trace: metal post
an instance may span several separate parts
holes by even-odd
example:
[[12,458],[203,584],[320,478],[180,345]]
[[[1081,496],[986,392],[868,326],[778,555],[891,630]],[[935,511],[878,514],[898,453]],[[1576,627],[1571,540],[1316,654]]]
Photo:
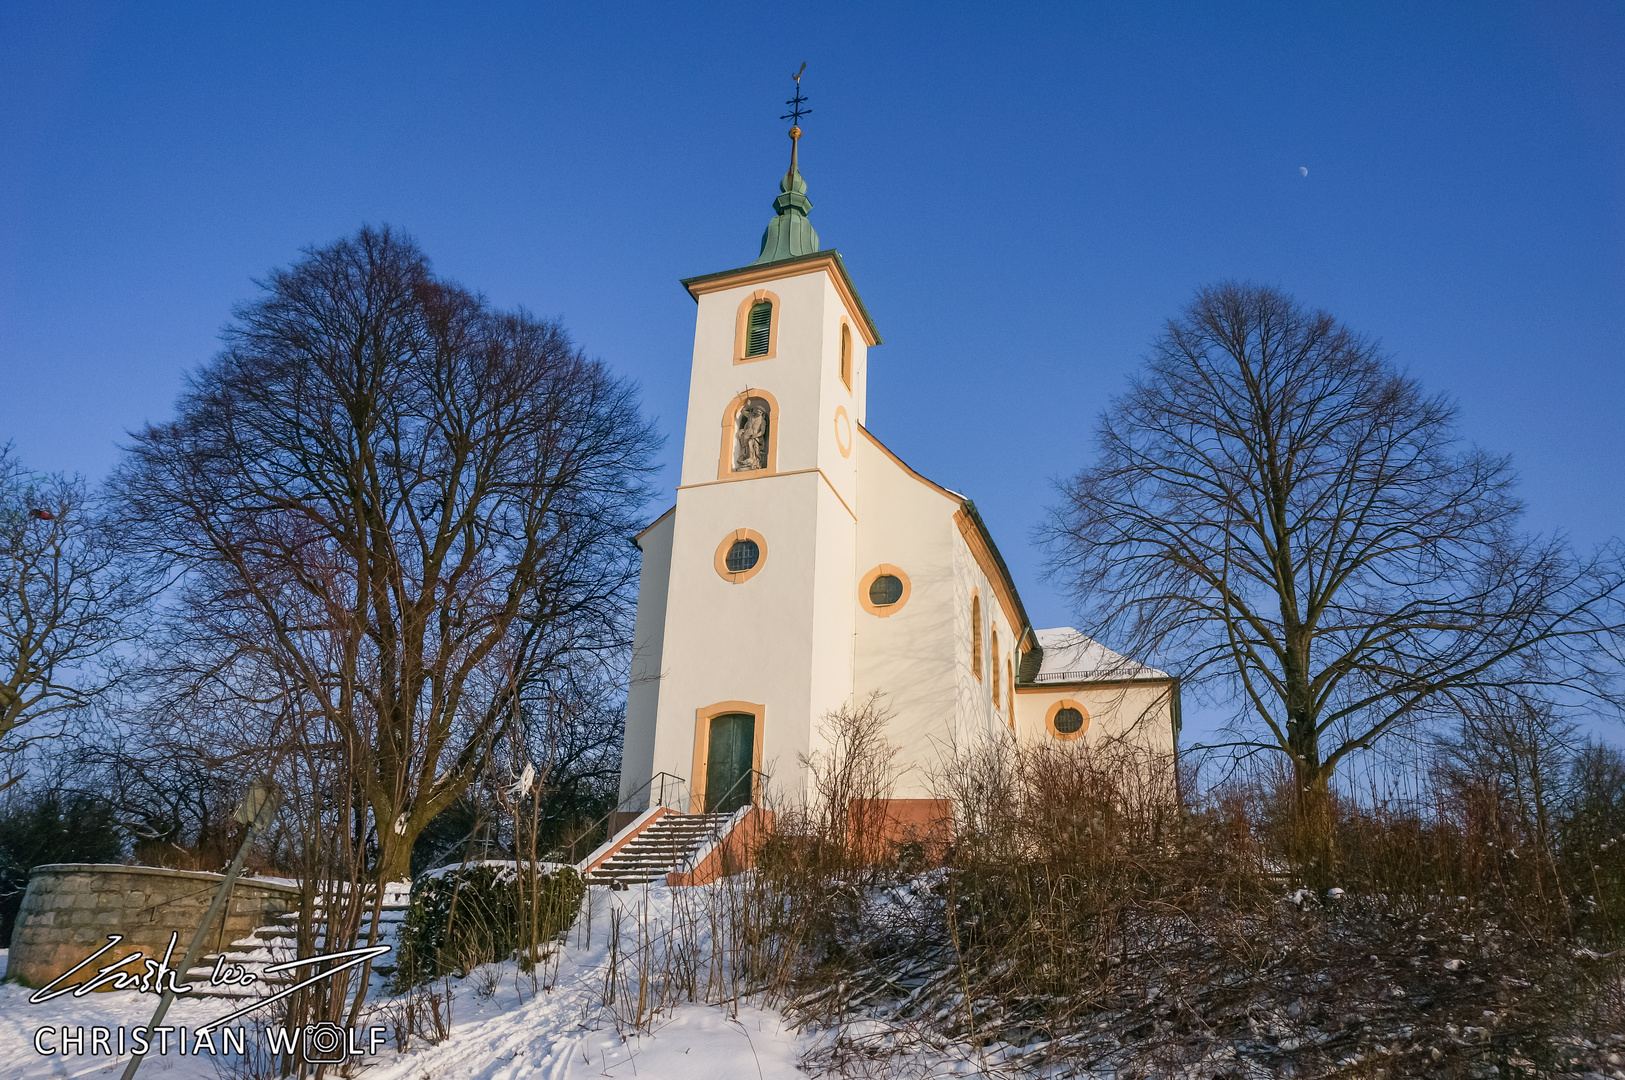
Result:
[[[180,966],[180,974],[183,979],[199,957],[210,928],[226,902],[255,837],[274,817],[281,794],[267,778],[254,784],[239,803],[235,816],[237,821],[248,825],[247,834],[216,893],[209,909],[199,926]],[[158,1006],[146,1029],[149,1036],[160,1024],[175,996],[173,986],[166,986]],[[146,1055],[133,1055],[122,1076],[122,1080],[132,1080]]]

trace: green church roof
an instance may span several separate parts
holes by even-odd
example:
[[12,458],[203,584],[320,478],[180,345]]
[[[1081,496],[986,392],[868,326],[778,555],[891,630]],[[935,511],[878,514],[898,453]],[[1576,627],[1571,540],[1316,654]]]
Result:
[[760,253],[752,265],[771,263],[814,253],[820,250],[819,238],[808,219],[812,204],[805,194],[807,185],[799,170],[793,167],[780,181],[780,194],[772,201],[776,216],[770,221],[762,237]]
[[[881,339],[871,317],[854,287],[839,253],[834,250],[821,250],[819,239],[808,218],[812,205],[806,194],[807,185],[796,164],[796,147],[801,135],[800,127],[790,129],[792,144],[790,168],[779,182],[780,193],[773,201],[775,216],[764,231],[758,258],[747,266],[685,279],[681,282],[694,299],[738,275],[752,275],[753,280],[760,279],[761,271],[752,269],[763,265],[828,259],[839,279],[838,283],[863,322],[870,344],[880,344]],[[789,276],[790,267],[776,268],[768,277]]]

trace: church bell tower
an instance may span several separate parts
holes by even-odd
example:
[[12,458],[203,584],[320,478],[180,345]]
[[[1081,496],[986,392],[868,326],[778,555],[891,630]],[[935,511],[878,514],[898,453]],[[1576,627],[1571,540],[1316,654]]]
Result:
[[727,810],[762,800],[766,779],[790,797],[802,793],[801,756],[816,751],[818,719],[853,695],[858,484],[854,441],[865,414],[867,349],[880,340],[837,251],[820,247],[798,158],[803,101],[797,75],[790,157],[754,262],[681,282],[698,305],[677,505],[637,537],[643,557],[622,774],[622,798],[683,781],[689,810]]

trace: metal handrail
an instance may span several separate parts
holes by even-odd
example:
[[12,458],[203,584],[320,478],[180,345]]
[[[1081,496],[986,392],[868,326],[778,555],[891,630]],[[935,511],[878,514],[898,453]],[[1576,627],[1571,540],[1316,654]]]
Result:
[[[752,768],[738,778],[716,801],[719,804],[724,802],[731,796],[741,783],[758,777],[762,778],[764,791],[769,775],[758,769]],[[707,805],[704,812],[710,813],[709,807],[711,803],[711,794],[707,791],[706,796]]]
[[[594,837],[598,828],[608,822],[613,815],[622,811],[622,807],[633,800],[647,789],[651,789],[655,780],[661,778],[669,778],[681,784],[687,784],[686,779],[676,775],[661,771],[652,775],[649,780],[620,801],[607,813],[595,822],[564,850],[566,856],[559,861],[574,863],[580,860],[574,856],[583,839]],[[662,784],[659,805],[666,806],[665,785]]]
[[[721,837],[725,823],[718,822],[711,825],[708,841],[683,861],[691,873],[696,867],[695,855],[707,850],[707,845],[714,845]],[[762,784],[762,790],[765,794],[766,784],[770,779],[770,775],[761,770],[752,768],[746,773],[741,775],[719,799],[719,803],[724,802],[742,782],[760,777]],[[754,799],[738,809],[757,805]],[[730,820],[739,813],[737,809],[730,816]],[[706,799],[709,803],[709,792]]]

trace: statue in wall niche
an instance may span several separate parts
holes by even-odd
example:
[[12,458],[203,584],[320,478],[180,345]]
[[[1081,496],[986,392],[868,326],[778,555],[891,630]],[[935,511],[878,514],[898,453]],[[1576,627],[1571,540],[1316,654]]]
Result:
[[769,419],[769,404],[761,398],[749,398],[736,415],[736,436],[732,467],[734,471],[749,471],[765,469],[767,465]]

